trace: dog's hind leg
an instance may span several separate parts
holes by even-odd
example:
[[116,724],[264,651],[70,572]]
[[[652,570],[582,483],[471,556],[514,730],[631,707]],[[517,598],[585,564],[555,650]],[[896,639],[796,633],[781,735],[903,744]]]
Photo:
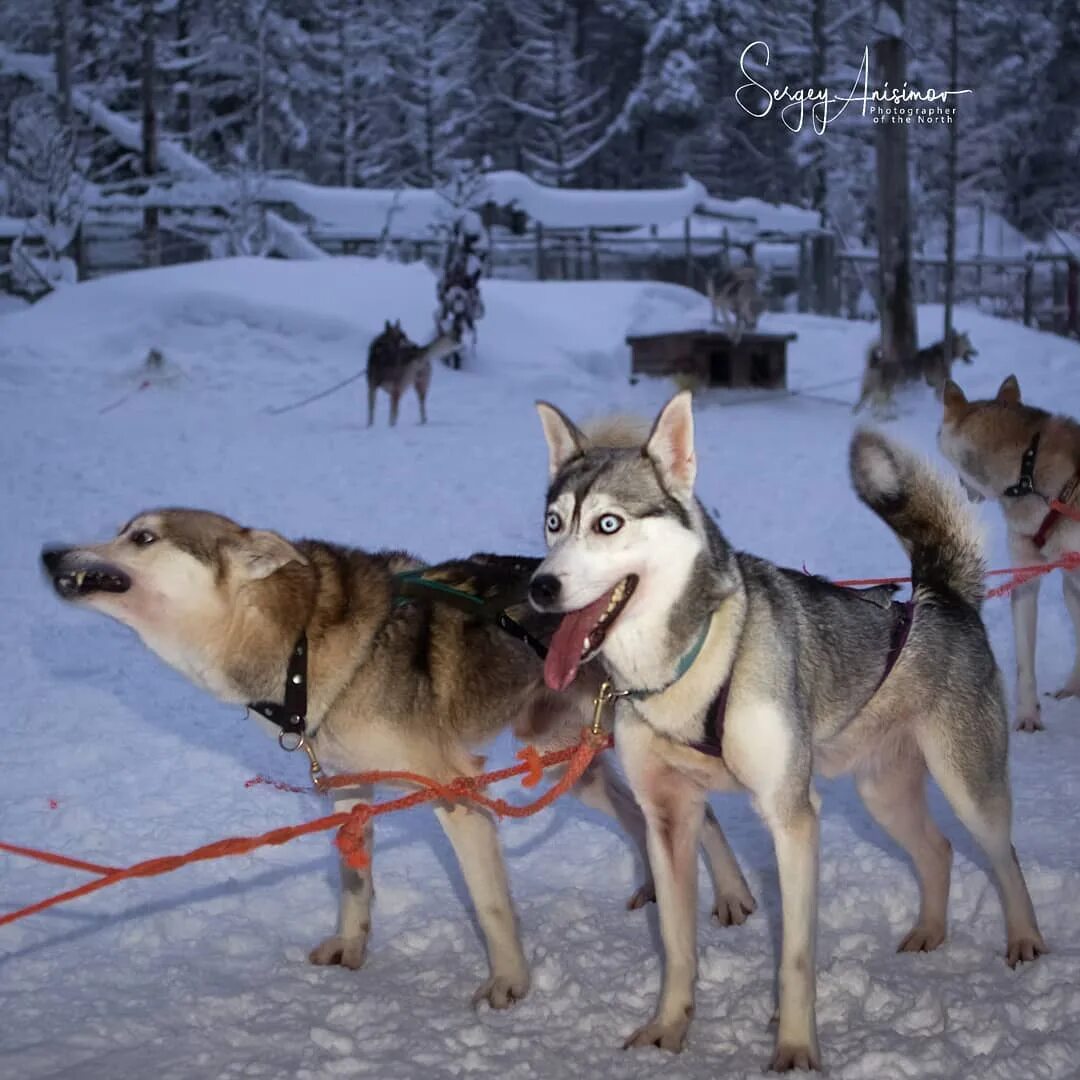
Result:
[[[340,864],[341,885],[338,932],[318,945],[309,955],[310,962],[317,965],[339,964],[350,969],[360,969],[364,959],[370,928],[370,913],[374,892],[370,865],[364,869],[353,869],[342,860]],[[369,800],[372,792],[368,789],[346,798],[334,799],[335,813],[347,812],[360,802]],[[370,820],[364,829],[364,848],[370,854],[373,844],[373,829]]]
[[391,398],[390,405],[390,418],[389,422],[391,427],[395,426],[397,421],[401,394],[401,387],[396,385],[391,388],[390,393]]
[[368,387],[368,427],[372,427],[374,420],[377,388],[374,382],[369,382]]
[[[1004,747],[998,748],[985,738],[970,739],[959,745],[944,746],[942,740],[931,735],[920,740],[931,773],[959,818],[979,844],[989,859],[998,883],[1004,910],[1007,935],[1006,960],[1010,967],[1034,959],[1046,951],[1023,874],[1011,842],[1011,804]],[[1003,716],[1000,725],[1004,730],[1007,726]]]
[[1065,571],[1062,578],[1064,600],[1072,622],[1077,648],[1077,653],[1073,668],[1064,686],[1053,694],[1057,700],[1080,695],[1080,575]]
[[715,901],[712,913],[713,918],[722,926],[742,925],[756,909],[756,903],[724,832],[711,807],[706,803],[701,841],[707,867],[714,886]]
[[911,747],[906,753],[874,765],[856,775],[857,789],[868,811],[889,836],[906,851],[914,864],[920,885],[920,909],[917,923],[901,941],[898,952],[932,951],[945,940],[952,853],[951,846],[929,814],[926,797],[926,766],[918,749]]
[[527,994],[529,987],[529,972],[519,938],[503,860],[494,823],[486,813],[458,805],[453,807],[439,806],[435,812],[454,849],[486,941],[491,975],[474,995],[474,1003],[485,999],[495,1009],[506,1008]]
[[1017,673],[1016,684],[1016,730],[1033,732],[1043,729],[1037,690],[1035,667],[1035,656],[1037,621],[1037,607],[1041,578],[1037,577],[1021,584],[1012,590],[1010,598],[1014,636]]
[[[656,899],[655,886],[647,851],[646,826],[642,811],[630,790],[609,763],[602,758],[592,765],[574,789],[574,793],[585,805],[608,815],[619,823],[638,848],[647,878],[627,902],[628,909],[637,910]],[[745,881],[738,863],[712,810],[705,805],[705,823],[701,843],[715,891],[714,917],[722,925],[741,925],[756,908],[756,903]]]
[[430,381],[430,367],[428,372],[425,376],[423,373],[418,376],[415,382],[415,388],[419,404],[420,420],[421,424],[427,424],[426,403],[426,398]]

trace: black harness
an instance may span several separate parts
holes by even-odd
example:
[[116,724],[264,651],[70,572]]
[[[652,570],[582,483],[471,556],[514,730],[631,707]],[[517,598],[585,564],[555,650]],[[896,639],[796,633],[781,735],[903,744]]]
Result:
[[1033,436],[1029,445],[1022,455],[1019,478],[1017,482],[1003,490],[1003,495],[1007,497],[1021,497],[1037,493],[1034,483],[1034,470],[1040,441],[1041,433],[1037,431]]
[[279,741],[283,748],[290,750],[299,749],[307,732],[307,706],[308,700],[307,675],[308,642],[305,630],[300,636],[291,653],[287,669],[283,704],[266,701],[250,703],[248,708],[264,717],[279,728]]

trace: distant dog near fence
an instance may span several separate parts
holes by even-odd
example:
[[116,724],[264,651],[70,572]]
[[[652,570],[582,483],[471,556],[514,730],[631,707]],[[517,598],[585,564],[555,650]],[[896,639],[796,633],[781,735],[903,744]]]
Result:
[[386,321],[383,331],[372,342],[369,348],[367,371],[368,393],[368,427],[373,425],[377,389],[386,390],[390,396],[390,425],[395,426],[397,419],[400,399],[406,388],[414,387],[418,398],[421,424],[427,423],[426,400],[432,372],[432,361],[455,351],[460,343],[453,334],[440,334],[427,345],[421,346],[409,340],[398,320],[393,323]]

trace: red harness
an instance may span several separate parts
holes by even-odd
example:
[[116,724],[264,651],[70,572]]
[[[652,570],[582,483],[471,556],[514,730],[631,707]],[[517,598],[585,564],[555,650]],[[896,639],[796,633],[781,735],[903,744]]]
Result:
[[1080,487],[1080,472],[1077,472],[1065,485],[1056,499],[1051,501],[1050,508],[1032,539],[1035,547],[1041,551],[1047,542],[1050,535],[1062,517],[1073,517],[1068,512],[1068,505]]

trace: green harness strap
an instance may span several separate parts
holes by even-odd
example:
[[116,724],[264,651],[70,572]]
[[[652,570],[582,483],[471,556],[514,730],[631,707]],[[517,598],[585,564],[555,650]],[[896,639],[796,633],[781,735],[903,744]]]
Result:
[[424,601],[432,598],[427,594],[436,593],[436,599],[471,615],[479,616],[482,620],[491,621],[506,633],[527,644],[542,660],[547,656],[548,648],[508,614],[505,609],[507,598],[503,597],[487,600],[439,581],[423,577],[429,568],[424,567],[413,570],[400,572],[394,575],[395,586],[394,607],[416,600]]

